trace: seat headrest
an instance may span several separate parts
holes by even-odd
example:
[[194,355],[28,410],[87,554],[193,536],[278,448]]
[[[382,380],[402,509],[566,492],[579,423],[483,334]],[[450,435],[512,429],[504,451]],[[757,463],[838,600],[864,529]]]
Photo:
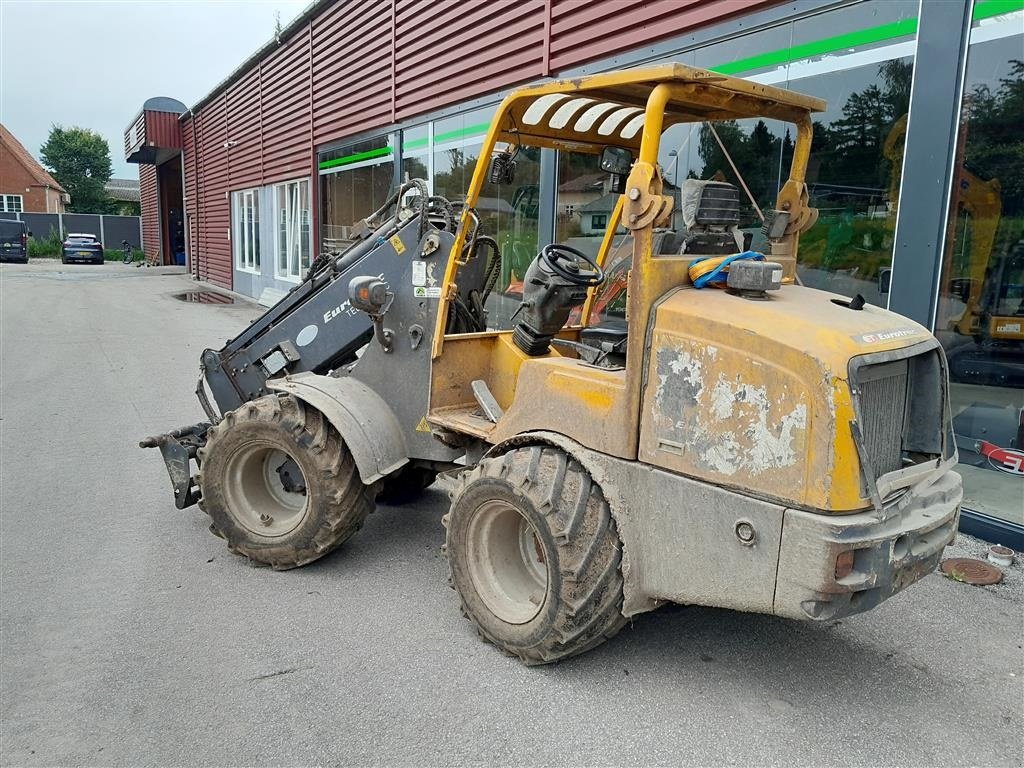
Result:
[[689,229],[695,226],[718,225],[738,225],[740,220],[739,211],[739,197],[737,188],[730,183],[708,180],[688,179],[683,182],[681,189],[681,207],[684,224]]

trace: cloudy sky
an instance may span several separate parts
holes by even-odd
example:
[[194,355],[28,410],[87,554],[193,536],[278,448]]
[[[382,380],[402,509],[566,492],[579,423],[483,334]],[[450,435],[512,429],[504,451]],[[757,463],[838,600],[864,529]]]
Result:
[[137,178],[137,167],[123,162],[123,132],[150,96],[171,96],[191,106],[272,36],[276,11],[285,26],[309,4],[309,0],[129,0],[0,0],[0,120],[37,157],[52,124],[87,127],[101,134],[110,146],[114,177]]

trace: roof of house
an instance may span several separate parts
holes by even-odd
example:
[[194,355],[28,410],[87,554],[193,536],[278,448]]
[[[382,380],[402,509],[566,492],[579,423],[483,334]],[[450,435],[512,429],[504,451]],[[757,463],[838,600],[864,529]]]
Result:
[[39,185],[52,188],[62,192],[67,192],[27,150],[21,143],[4,125],[0,122],[0,142],[26,169]]
[[610,174],[603,172],[596,172],[578,176],[563,183],[559,187],[559,192],[601,192],[605,181]]
[[584,205],[577,209],[581,212],[594,213],[609,213],[614,209],[617,199],[621,196],[617,193],[609,193],[599,198]]
[[136,179],[128,179],[110,178],[105,185],[105,190],[108,196],[114,200],[126,202],[140,202],[140,182]]

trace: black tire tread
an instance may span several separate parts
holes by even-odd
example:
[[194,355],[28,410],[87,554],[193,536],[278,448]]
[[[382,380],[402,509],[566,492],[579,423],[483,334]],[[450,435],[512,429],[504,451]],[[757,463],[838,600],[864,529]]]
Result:
[[[259,565],[268,565],[277,570],[285,570],[303,566],[330,553],[358,531],[374,506],[373,490],[362,483],[354,461],[340,435],[321,412],[288,395],[270,395],[247,403],[225,414],[221,422],[208,431],[206,444],[200,451],[199,488],[204,489],[208,483],[222,480],[203,475],[204,460],[229,431],[241,424],[254,421],[278,424],[293,435],[300,446],[305,448],[327,493],[315,513],[320,515],[319,526],[302,544],[289,543],[276,546],[254,546],[243,538],[225,535],[224,531],[218,532],[226,541],[229,550]],[[199,507],[213,519],[212,527],[216,527],[216,519],[209,509],[204,494],[199,498]]]
[[[628,620],[623,615],[624,585],[621,569],[621,544],[608,503],[601,488],[577,460],[558,448],[546,444],[513,449],[500,456],[484,459],[472,469],[461,474],[451,495],[453,507],[467,488],[482,478],[501,479],[520,489],[543,515],[557,546],[561,577],[558,612],[550,632],[541,641],[530,647],[509,647],[473,619],[471,611],[460,591],[461,611],[474,624],[480,637],[529,665],[550,663],[589,651],[617,634]],[[455,586],[456,574],[451,565],[452,551],[447,546],[444,551],[449,560],[449,583]],[[450,513],[442,518],[447,528],[450,520]]]

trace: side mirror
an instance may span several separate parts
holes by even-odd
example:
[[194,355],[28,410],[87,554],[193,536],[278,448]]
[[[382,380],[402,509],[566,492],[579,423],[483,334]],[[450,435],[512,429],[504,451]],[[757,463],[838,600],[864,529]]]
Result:
[[489,179],[491,183],[502,185],[508,185],[514,183],[516,163],[513,158],[513,154],[506,152],[502,152],[492,155],[489,171]]
[[388,284],[375,276],[361,276],[352,279],[349,284],[348,291],[351,306],[372,316],[382,314],[389,302]]
[[879,270],[878,281],[878,286],[879,294],[884,295],[890,292],[892,270],[890,266]]
[[31,230],[27,230],[27,237],[33,237],[33,233]]
[[600,166],[603,171],[620,176],[625,176],[629,173],[633,160],[632,152],[626,148],[611,146],[606,146],[602,151],[600,162]]

